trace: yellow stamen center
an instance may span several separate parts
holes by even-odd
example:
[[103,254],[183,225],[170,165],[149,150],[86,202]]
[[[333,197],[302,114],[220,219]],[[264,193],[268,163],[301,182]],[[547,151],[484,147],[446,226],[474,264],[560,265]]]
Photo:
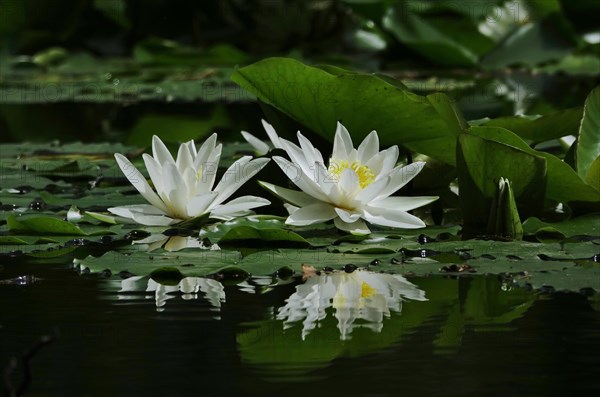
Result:
[[367,283],[366,282],[362,282],[361,289],[361,297],[364,298],[369,298],[375,295],[377,291]]
[[339,180],[340,176],[344,169],[350,168],[356,173],[359,179],[359,183],[361,188],[363,189],[370,184],[375,180],[375,176],[372,170],[368,167],[357,162],[349,164],[347,160],[336,161],[334,160],[330,160],[328,171],[335,178]]

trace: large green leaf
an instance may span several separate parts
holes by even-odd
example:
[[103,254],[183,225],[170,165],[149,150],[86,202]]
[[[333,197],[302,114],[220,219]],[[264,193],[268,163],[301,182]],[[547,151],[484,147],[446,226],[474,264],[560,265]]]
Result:
[[398,2],[395,7],[391,7],[383,18],[383,26],[399,41],[423,56],[437,63],[452,66],[472,66],[477,64],[481,55],[492,48],[493,42],[479,33],[468,17],[464,16],[455,20],[448,18],[443,20],[429,21],[408,10],[402,2]]
[[587,174],[586,179],[587,183],[598,191],[600,191],[600,156],[598,156],[591,165]]
[[[589,173],[593,163],[600,155],[600,87],[596,87],[589,95],[586,100],[584,108],[584,112],[579,133],[579,137],[577,141],[576,154],[576,158],[577,172],[582,179],[586,179]],[[594,185],[598,186],[599,182]]]
[[[464,222],[464,237],[472,237],[492,231],[503,231],[501,225],[511,225],[515,223],[510,220],[514,218],[512,210],[504,211],[500,208],[510,208],[510,200],[493,205],[494,201],[499,199],[498,193],[498,184],[502,178],[510,179],[514,192],[514,197],[522,210],[529,212],[537,211],[543,207],[546,179],[546,161],[543,157],[532,154],[511,146],[464,132],[458,139],[457,154],[457,173],[460,187],[459,191]],[[506,219],[497,219],[497,214],[502,214]],[[509,238],[515,238],[514,234]]]
[[469,133],[483,138],[487,140],[499,142],[517,148],[524,152],[534,155],[544,157],[547,163],[547,173],[546,198],[562,202],[576,201],[593,202],[600,202],[600,193],[590,186],[578,176],[576,172],[567,164],[554,155],[547,153],[534,150],[525,142],[515,134],[501,127],[470,127]]
[[568,135],[576,135],[578,130],[583,112],[582,108],[575,108],[564,110],[538,117],[526,116],[510,116],[493,119],[482,124],[484,126],[497,127],[501,127],[511,131],[523,138],[535,141],[543,141],[562,137]]
[[553,60],[559,60],[567,55],[574,49],[576,44],[568,24],[560,14],[554,13],[538,21],[527,23],[521,26],[509,36],[495,49],[488,54],[482,61],[482,65],[487,68],[501,68],[517,64],[531,66],[535,66],[539,64]]
[[341,121],[348,129],[356,142],[365,137],[371,130],[377,130],[381,143],[386,146],[398,144],[403,145],[414,151],[429,155],[450,164],[454,164],[454,150],[456,135],[449,127],[427,99],[388,83],[377,76],[354,73],[340,73],[335,75],[318,68],[307,66],[295,60],[282,58],[269,58],[235,71],[232,77],[234,81],[266,103],[273,106],[320,135],[332,141],[337,121]]

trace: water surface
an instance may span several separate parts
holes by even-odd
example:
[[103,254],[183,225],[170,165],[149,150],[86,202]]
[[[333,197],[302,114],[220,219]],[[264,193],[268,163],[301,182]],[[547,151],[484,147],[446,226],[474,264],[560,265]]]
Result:
[[[252,279],[238,285],[214,280],[187,280],[186,286],[161,286],[145,278],[127,280],[77,273],[67,264],[18,262],[14,259],[3,258],[0,280],[27,274],[42,279],[26,285],[0,284],[0,361],[4,367],[12,356],[19,356],[41,336],[57,329],[60,338],[40,349],[31,361],[32,380],[26,396],[179,396],[188,395],[217,396],[349,396],[462,396],[466,395],[507,396],[555,395],[564,393],[600,391],[600,317],[591,300],[581,294],[567,293],[542,294],[505,285],[495,276],[409,278],[404,284],[372,278],[317,279],[302,280]],[[322,294],[312,301],[323,306],[316,309],[307,303],[310,292]],[[20,368],[9,377],[18,385],[23,374]],[[359,294],[347,300],[354,290]],[[333,296],[326,295],[333,285]]]

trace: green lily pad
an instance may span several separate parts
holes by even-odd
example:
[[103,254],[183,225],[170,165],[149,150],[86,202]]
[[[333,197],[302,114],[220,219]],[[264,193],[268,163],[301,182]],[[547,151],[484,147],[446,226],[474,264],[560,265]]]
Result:
[[542,222],[539,218],[533,217],[529,218],[523,223],[523,227],[525,234],[535,234],[542,230],[548,231],[553,230],[559,233],[565,237],[569,237],[585,235],[600,238],[600,214],[589,214],[561,222],[555,223]]
[[80,227],[64,220],[53,217],[39,217],[33,216],[19,217],[12,215],[7,220],[7,224],[10,232],[17,234],[61,235],[74,236],[83,236],[104,235],[117,234],[123,225],[116,225],[109,228],[104,228],[93,226],[89,226],[83,229]]
[[194,276],[201,277],[229,271],[244,275],[247,273],[238,266],[241,259],[239,252],[235,251],[215,250],[184,250],[176,252],[155,252],[149,253],[137,251],[126,255],[115,251],[108,252],[99,257],[90,256],[84,259],[74,261],[80,268],[86,268],[93,272],[101,272],[107,269],[114,273],[126,272],[136,275],[149,275],[155,272],[164,271],[164,269],[177,270],[182,277]]

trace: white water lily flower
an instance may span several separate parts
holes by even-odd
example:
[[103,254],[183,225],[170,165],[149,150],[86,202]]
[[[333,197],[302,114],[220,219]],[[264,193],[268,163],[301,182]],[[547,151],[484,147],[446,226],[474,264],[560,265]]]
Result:
[[[176,285],[163,285],[156,282],[146,276],[134,276],[121,281],[121,288],[119,292],[135,292],[140,291],[153,292],[156,307],[161,312],[167,300],[174,298],[176,293],[181,293],[182,300],[198,299],[198,293],[201,292],[206,300],[216,309],[220,309],[222,303],[225,302],[225,292],[224,287],[219,281],[212,279],[197,277],[185,277]],[[121,295],[126,300],[128,295]]]
[[224,220],[228,220],[251,213],[250,209],[270,204],[269,200],[253,196],[245,196],[223,203],[240,187],[265,166],[270,159],[254,159],[250,156],[243,156],[229,167],[218,184],[213,188],[223,145],[216,145],[217,134],[212,134],[197,151],[193,140],[180,145],[176,160],[157,136],[153,137],[152,146],[153,156],[144,153],[143,159],[155,189],[154,191],[144,177],[127,158],[119,153],[115,154],[115,159],[125,176],[150,204],[134,205],[108,208],[111,213],[144,225],[166,226],[207,214],[212,218]]
[[275,130],[274,127],[263,119],[261,121],[264,128],[271,142],[271,146],[263,141],[259,139],[250,133],[246,131],[241,131],[243,138],[251,145],[252,145],[258,155],[262,156],[269,152],[273,148],[277,148],[281,149],[283,148],[281,144],[280,139]]
[[[392,312],[401,312],[403,300],[407,299],[421,301],[427,300],[424,292],[401,276],[397,275],[375,273],[363,270],[357,270],[351,273],[341,272],[335,272],[311,277],[303,284],[297,286],[295,293],[288,298],[285,306],[279,309],[277,319],[284,321],[284,328],[289,328],[299,321],[303,323],[302,340],[327,316],[327,311],[331,306],[335,311],[341,340],[348,340],[353,329],[361,327],[371,329],[376,332],[381,332],[384,317],[389,318]],[[364,320],[360,323],[355,325],[355,320]]]
[[371,232],[364,221],[379,225],[400,228],[420,228],[425,226],[424,221],[406,212],[435,201],[439,197],[399,197],[391,195],[404,186],[421,171],[425,163],[421,162],[395,167],[399,153],[397,145],[379,152],[379,141],[377,133],[373,130],[355,150],[350,135],[342,124],[338,123],[334,141],[332,155],[326,167],[321,153],[298,131],[300,147],[284,139],[280,139],[280,143],[292,161],[276,156],[272,157],[295,185],[303,191],[297,191],[262,182],[260,184],[292,205],[287,207],[290,214],[285,224],[300,226],[333,220],[337,228],[356,234],[367,234]]

